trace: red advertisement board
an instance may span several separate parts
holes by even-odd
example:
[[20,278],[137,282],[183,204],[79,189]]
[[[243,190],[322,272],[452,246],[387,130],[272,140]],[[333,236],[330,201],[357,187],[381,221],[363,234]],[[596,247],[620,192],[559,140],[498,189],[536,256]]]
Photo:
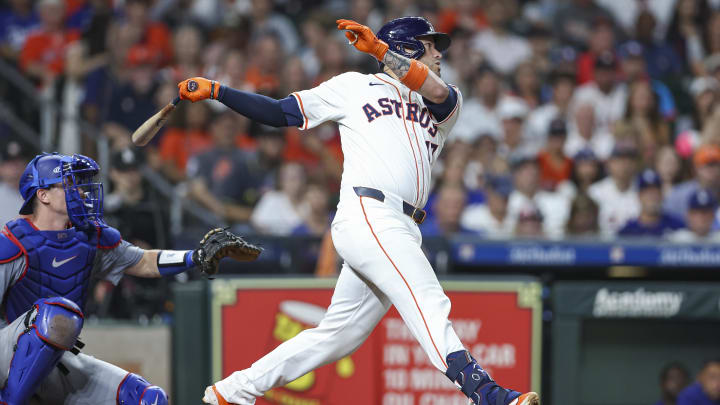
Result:
[[[344,404],[419,405],[467,405],[467,400],[445,376],[431,365],[427,356],[414,339],[395,309],[391,309],[364,344],[353,354],[306,374],[288,385],[271,390],[256,404],[319,405]],[[223,378],[235,371],[249,367],[253,362],[280,344],[301,332],[318,324],[331,300],[333,282],[314,280],[240,280],[213,285],[213,319],[214,379]],[[523,391],[539,389],[540,321],[539,285],[533,283],[502,282],[443,283],[452,304],[451,321],[460,338],[482,366],[501,384]]]

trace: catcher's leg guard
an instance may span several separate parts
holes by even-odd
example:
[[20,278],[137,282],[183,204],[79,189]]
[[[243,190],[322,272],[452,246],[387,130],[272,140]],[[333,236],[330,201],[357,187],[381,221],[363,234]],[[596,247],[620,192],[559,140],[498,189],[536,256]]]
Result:
[[162,388],[152,385],[142,377],[133,373],[128,373],[119,386],[116,401],[118,405],[168,405],[168,397]]
[[492,379],[488,373],[483,370],[469,352],[464,350],[451,353],[447,357],[448,368],[445,374],[450,380],[454,382],[467,397],[474,403],[478,405],[506,405],[510,404],[521,395],[519,392],[502,388]]
[[64,352],[72,348],[75,344],[83,325],[83,315],[78,306],[70,300],[60,297],[54,297],[39,300],[34,303],[34,309],[28,312],[25,321],[26,329],[18,338],[10,365],[8,379],[0,394],[1,400],[9,405],[24,405],[36,390],[38,385],[50,372],[57,363]]

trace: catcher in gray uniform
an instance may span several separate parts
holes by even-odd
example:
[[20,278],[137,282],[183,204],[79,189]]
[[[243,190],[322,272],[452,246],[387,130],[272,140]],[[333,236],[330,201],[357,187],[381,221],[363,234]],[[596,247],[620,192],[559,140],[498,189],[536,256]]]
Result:
[[162,388],[152,385],[140,376],[79,352],[78,338],[83,324],[83,312],[91,276],[107,280],[115,284],[126,274],[142,277],[170,276],[197,267],[206,275],[217,273],[219,260],[224,257],[247,261],[256,259],[261,250],[224,229],[214,229],[207,233],[197,249],[188,251],[144,250],[123,240],[117,230],[105,224],[102,214],[102,185],[94,180],[100,169],[96,162],[82,155],[45,154],[36,156],[27,166],[18,185],[25,203],[20,210],[21,217],[7,223],[0,234],[0,290],[3,319],[0,323],[0,404],[23,405],[28,403],[55,404],[124,404],[161,405],[169,403]]

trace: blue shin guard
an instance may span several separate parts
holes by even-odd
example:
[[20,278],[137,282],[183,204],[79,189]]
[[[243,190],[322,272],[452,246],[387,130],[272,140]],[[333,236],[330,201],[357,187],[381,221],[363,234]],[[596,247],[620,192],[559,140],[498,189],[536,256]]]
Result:
[[467,350],[450,353],[447,357],[448,368],[445,375],[458,386],[463,393],[477,405],[507,405],[513,400],[521,395],[521,393],[500,387],[490,376],[486,371],[485,372]]
[[117,405],[168,405],[168,397],[162,388],[152,385],[142,377],[133,373],[128,373],[118,388],[117,401]]
[[[74,346],[83,324],[83,316],[78,306],[73,301],[58,297],[37,300],[34,304],[34,310],[29,313],[25,322],[26,329],[18,338],[9,370],[8,380],[0,394],[0,400],[8,405],[25,405],[36,390],[40,382],[45,379],[58,362],[63,353]],[[34,312],[34,320],[29,317]]]

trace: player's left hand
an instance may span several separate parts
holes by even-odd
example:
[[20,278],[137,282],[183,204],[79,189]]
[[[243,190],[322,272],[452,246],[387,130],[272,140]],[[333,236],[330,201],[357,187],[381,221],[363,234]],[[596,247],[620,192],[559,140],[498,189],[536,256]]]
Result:
[[378,39],[369,27],[363,25],[351,20],[340,19],[336,21],[339,30],[346,30],[345,35],[353,46],[359,50],[374,56],[377,60],[382,61],[384,56],[388,49],[388,44],[383,41]]
[[192,260],[199,267],[201,272],[208,276],[213,276],[219,271],[219,261],[225,257],[229,257],[239,261],[255,261],[261,252],[260,248],[245,241],[240,237],[225,229],[221,228],[217,228],[208,231],[200,242],[200,247],[193,252]]

